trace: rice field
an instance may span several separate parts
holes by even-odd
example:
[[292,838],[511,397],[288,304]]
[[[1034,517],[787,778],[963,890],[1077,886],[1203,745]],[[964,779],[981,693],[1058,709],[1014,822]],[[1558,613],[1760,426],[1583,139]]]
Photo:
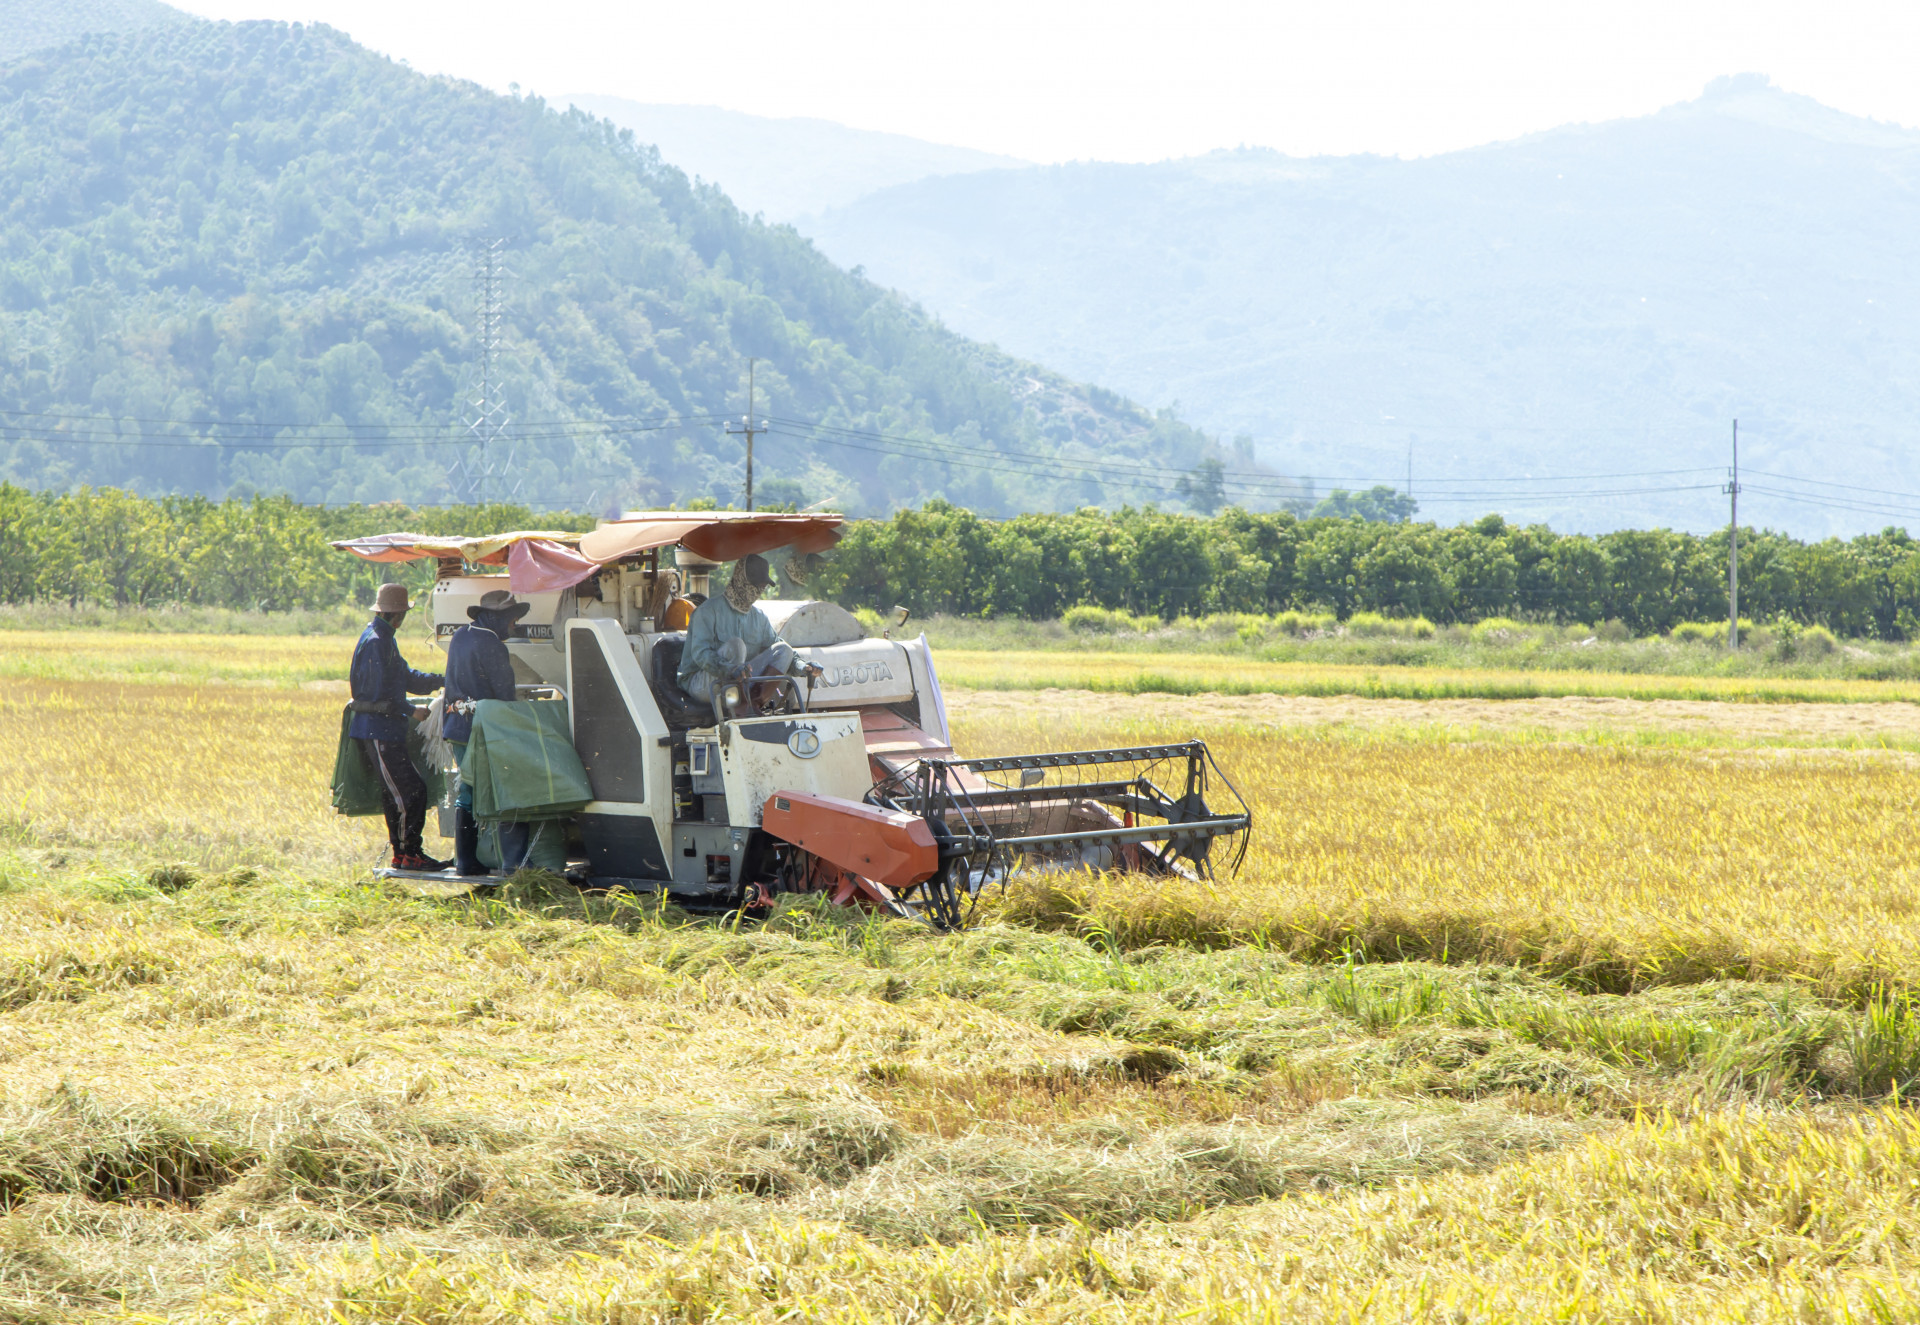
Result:
[[1028,690],[1054,688],[1123,694],[1350,695],[1373,699],[1521,699],[1568,696],[1779,704],[1920,701],[1920,685],[1910,681],[1784,677],[1694,676],[1641,673],[1337,664],[1249,659],[1203,653],[1076,653],[1045,650],[941,651],[939,662],[943,683],[975,690]]
[[1020,879],[960,937],[809,905],[744,928],[583,896],[535,875],[488,902],[416,897],[369,882],[382,835],[327,808],[344,640],[63,637],[13,632],[0,647],[0,1183],[0,1321],[661,1321],[1898,1320],[1920,1309],[1920,1128],[1905,1101],[1920,1085],[1914,736],[1904,695],[1857,701],[1285,697],[969,690],[967,660],[942,660],[959,746],[973,753],[1204,736],[1254,807],[1259,833],[1240,877],[1204,886],[1078,874]]
[[[1832,677],[1692,676],[1661,673],[1345,664],[1265,660],[1212,653],[1098,653],[1036,649],[942,649],[938,655],[943,684],[974,691],[1074,690],[1106,694],[1353,697],[1375,700],[1520,700],[1564,697],[1763,704],[1920,704],[1920,682]],[[154,683],[297,685],[344,681],[355,630],[326,635],[144,633],[128,630],[0,630],[0,679],[115,680]],[[440,653],[417,621],[404,644],[415,664],[427,669]]]

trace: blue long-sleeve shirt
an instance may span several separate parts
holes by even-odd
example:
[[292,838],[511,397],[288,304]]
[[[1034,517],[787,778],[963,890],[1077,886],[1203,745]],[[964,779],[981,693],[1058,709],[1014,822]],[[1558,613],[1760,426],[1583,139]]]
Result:
[[779,637],[768,618],[757,604],[745,613],[738,612],[726,600],[724,594],[715,594],[701,603],[694,613],[689,626],[677,680],[684,687],[694,674],[704,672],[717,681],[727,674],[723,648],[727,640],[738,638],[746,643],[746,658],[752,658],[771,647]]
[[[471,624],[456,631],[449,640],[446,668],[446,696],[449,702],[460,700],[514,700],[515,683],[510,654],[504,642],[496,632],[478,624]],[[452,743],[466,743],[471,735],[472,715],[448,709],[443,722],[443,738]]]
[[355,701],[387,701],[390,707],[386,714],[354,713],[349,730],[350,737],[400,741],[406,737],[411,709],[408,693],[424,694],[440,688],[444,679],[438,674],[420,672],[409,667],[399,653],[392,626],[378,615],[368,625],[356,645],[350,669],[350,691]]

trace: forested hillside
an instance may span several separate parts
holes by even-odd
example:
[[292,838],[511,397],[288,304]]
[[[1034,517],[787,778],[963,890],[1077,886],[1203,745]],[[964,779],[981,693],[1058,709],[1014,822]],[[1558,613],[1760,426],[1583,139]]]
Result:
[[[474,268],[479,244],[505,239],[501,365],[510,435],[494,456],[513,465],[493,493],[533,504],[597,508],[740,496],[744,449],[721,425],[744,412],[748,359],[757,358],[758,407],[777,421],[756,452],[759,499],[876,510],[935,495],[994,512],[1168,496],[1209,449],[1192,429],[958,337],[874,284],[835,267],[790,229],[757,223],[607,123],[406,69],[321,26],[181,22],[39,52],[0,70],[0,465],[0,475],[37,488],[106,483],[144,492],[285,492],[307,501],[448,501],[474,388]],[[1141,465],[1116,479],[1114,460]]]

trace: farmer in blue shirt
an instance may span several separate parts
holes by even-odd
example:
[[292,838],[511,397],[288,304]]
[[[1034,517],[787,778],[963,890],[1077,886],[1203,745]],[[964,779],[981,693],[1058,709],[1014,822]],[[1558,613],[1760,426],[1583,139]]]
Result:
[[768,562],[759,555],[750,555],[735,564],[724,593],[707,599],[694,613],[688,629],[677,681],[685,692],[699,702],[707,702],[726,681],[744,676],[819,675],[819,668],[800,659],[776,631],[757,601],[772,583]]
[[356,646],[349,671],[353,715],[349,730],[379,784],[392,852],[394,869],[441,871],[447,865],[424,855],[421,845],[429,792],[407,752],[407,730],[414,713],[407,695],[428,693],[442,687],[443,677],[410,669],[400,654],[394,637],[409,611],[408,593],[404,585],[389,583],[378,588],[373,617]]
[[[479,828],[473,814],[473,787],[464,774],[467,745],[471,736],[474,704],[485,699],[511,701],[516,697],[512,660],[505,643],[518,620],[530,610],[530,604],[515,600],[509,591],[495,589],[484,594],[477,605],[466,609],[472,623],[457,630],[449,639],[446,669],[446,698],[443,738],[452,746],[463,773],[455,803],[455,868],[461,876],[487,873],[479,859]],[[502,853],[511,861],[511,848],[525,831],[523,825],[502,826]]]

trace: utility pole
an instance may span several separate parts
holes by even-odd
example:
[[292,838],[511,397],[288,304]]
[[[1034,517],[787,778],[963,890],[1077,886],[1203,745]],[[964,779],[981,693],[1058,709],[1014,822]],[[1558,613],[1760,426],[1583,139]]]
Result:
[[1730,496],[1729,621],[1728,648],[1736,651],[1739,643],[1738,626],[1738,525],[1737,504],[1740,487],[1738,476],[1738,424],[1736,418],[1732,424],[1732,465],[1729,482],[1723,486],[1723,491]]
[[476,313],[476,381],[467,431],[469,442],[463,485],[467,501],[483,504],[489,499],[488,483],[493,474],[492,444],[504,436],[508,423],[498,362],[502,326],[501,283],[505,274],[502,262],[505,239],[492,239],[482,247],[474,277]]
[[754,437],[768,430],[763,426],[757,426],[755,414],[754,370],[758,359],[749,358],[749,388],[748,411],[739,425],[728,423],[725,430],[730,434],[743,435],[745,439],[746,454],[745,471],[745,507],[748,512],[754,511],[753,480],[754,450]]

